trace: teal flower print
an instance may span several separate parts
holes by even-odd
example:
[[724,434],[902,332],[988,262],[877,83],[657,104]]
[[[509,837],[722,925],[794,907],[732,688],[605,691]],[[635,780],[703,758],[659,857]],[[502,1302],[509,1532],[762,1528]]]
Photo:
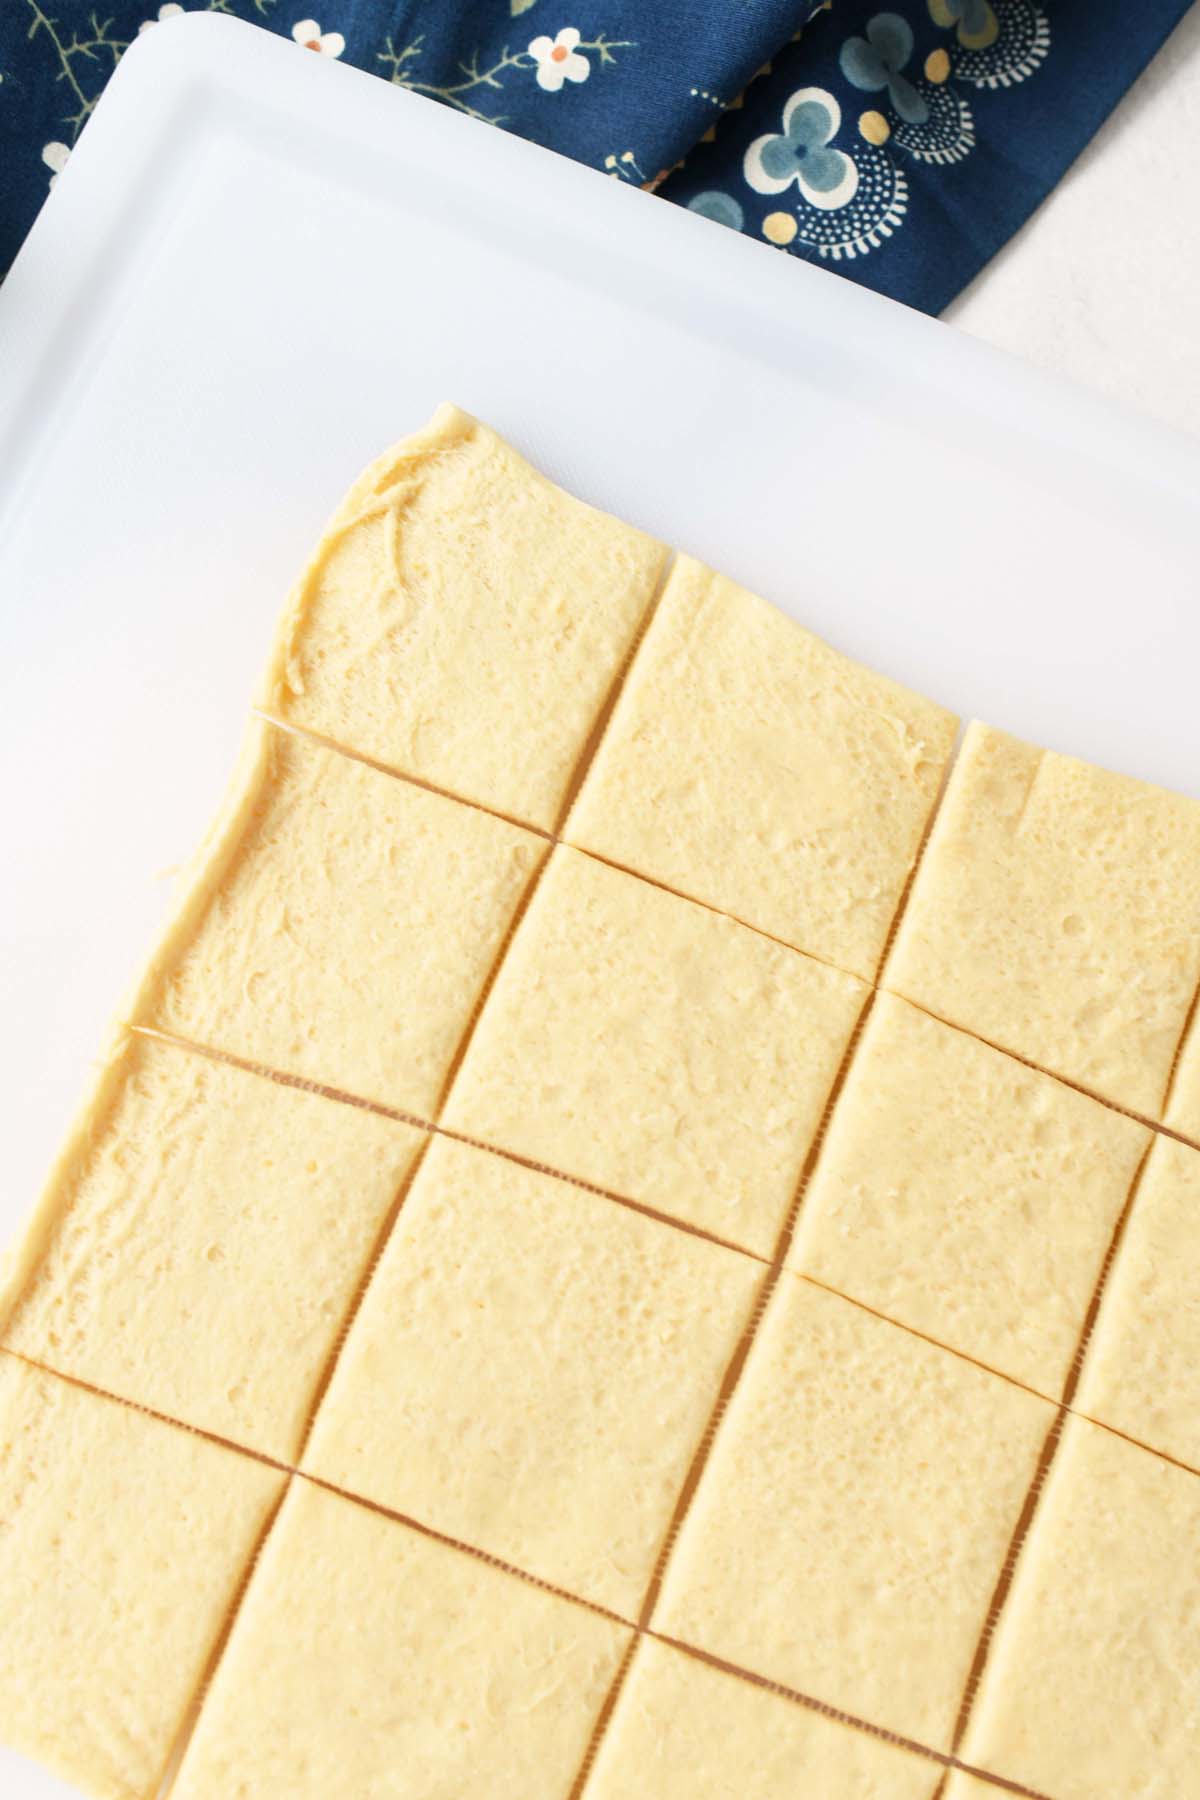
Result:
[[989,28],[992,12],[989,0],[944,0],[944,9],[954,23],[960,26],[964,34],[969,36],[981,34]]
[[743,170],[746,181],[757,193],[778,195],[795,183],[806,200],[824,210],[847,205],[858,189],[858,170],[853,158],[831,144],[841,124],[841,111],[833,95],[819,88],[805,88],[793,93],[784,107],[782,133],[767,134],[753,141],[745,154]]
[[718,190],[710,190],[695,196],[688,204],[689,209],[704,217],[736,230],[742,230],[744,223],[743,209],[736,199]]
[[830,119],[827,109],[818,102],[809,100],[794,109],[785,133],[770,137],[762,148],[761,166],[768,176],[786,186],[803,174],[810,186],[822,193],[832,191],[842,179],[843,168],[839,152],[829,149]]
[[999,34],[999,21],[990,0],[928,0],[929,12],[935,23],[946,28],[956,28],[958,40],[964,47],[972,49],[986,49],[995,42]]
[[912,29],[904,18],[894,13],[879,13],[867,21],[865,37],[851,37],[843,44],[839,59],[842,72],[855,87],[870,93],[887,89],[893,107],[902,120],[910,124],[923,124],[928,116],[928,104],[902,72],[913,52],[914,42]]

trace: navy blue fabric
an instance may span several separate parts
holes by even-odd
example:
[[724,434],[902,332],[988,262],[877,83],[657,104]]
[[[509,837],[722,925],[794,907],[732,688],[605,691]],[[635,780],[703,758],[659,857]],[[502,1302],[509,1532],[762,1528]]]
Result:
[[[919,0],[880,6],[877,0],[835,0],[752,86],[741,108],[725,115],[712,142],[700,145],[660,189],[665,195],[930,313],[940,312],[1043,201],[1186,10],[1186,0]],[[831,152],[844,159],[844,186],[821,191],[833,172],[821,165]],[[812,141],[789,142],[784,118],[792,104],[791,132]],[[814,156],[818,159],[816,186],[805,177]],[[1119,224],[1113,220],[1113,254],[1119,255]]]
[[939,311],[1000,246],[1051,188],[1188,6],[1189,0],[896,0],[883,4],[841,0],[817,8],[808,0],[364,0],[60,0],[0,0],[0,270],[7,268],[124,49],[142,29],[172,29],[180,12],[217,11],[243,17],[297,41],[297,53],[333,55],[578,159],[617,179],[655,185],[664,196],[929,311]]

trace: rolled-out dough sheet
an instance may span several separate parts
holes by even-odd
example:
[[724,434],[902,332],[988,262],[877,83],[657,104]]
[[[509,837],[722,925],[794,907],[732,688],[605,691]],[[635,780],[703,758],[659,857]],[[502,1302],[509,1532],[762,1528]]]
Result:
[[[836,654],[759,600],[685,557],[664,585],[661,547],[554,490],[486,429],[449,408],[355,484],[290,601],[231,793],[121,1011],[78,1121],[0,1287],[0,1332],[91,1382],[85,1390],[0,1352],[0,1732],[106,1800],[150,1800],[213,1649],[233,1626],[171,1800],[566,1800],[638,1616],[744,1671],[738,1677],[642,1641],[583,1800],[813,1794],[845,1800],[932,1800],[990,1602],[1055,1410],[1064,1371],[1147,1128],[1022,1065],[1022,1057],[1136,1111],[1200,1129],[1200,805],[972,727],[890,954],[887,949],[952,751],[953,715]],[[1060,1800],[1195,1800],[1199,1487],[1189,1471],[1073,1419],[1021,1565],[969,1741],[977,1762]],[[1162,1445],[1193,1445],[1190,1156],[1157,1147],[1101,1317],[1084,1393]],[[785,1267],[720,1425],[714,1416],[816,1148],[795,1256],[813,1279]],[[923,1744],[922,1760],[805,1707],[798,1693]],[[307,1470],[289,1476],[233,1446],[295,1461],[316,1412]],[[133,1409],[131,1399],[219,1435],[221,1442]],[[272,1517],[243,1608],[239,1584]],[[133,1043],[139,1025],[187,1042]]]
[[946,1750],[990,1599],[1055,1409],[1049,1403],[785,1271],[718,1436],[668,1568],[654,1629],[935,1749]]
[[260,700],[266,710],[398,769],[547,829],[553,824],[594,721],[653,597],[665,552],[654,540],[572,498],[540,475],[492,431],[451,406],[442,406],[429,425],[374,462],[346,496],[290,601]]
[[1055,1398],[1061,1393],[1118,1218],[1151,1137],[1149,1129],[884,993],[875,1002],[803,1205],[790,1260],[794,1267],[896,1319]]
[[569,839],[709,903],[865,979],[873,976],[950,755],[957,722],[949,712],[838,654],[776,608],[684,556],[674,569],[566,830]]
[[1068,1419],[1059,1451],[1016,1574],[961,1753],[963,1760],[1062,1800],[1195,1800],[1200,1762],[1200,1659],[1197,1655],[1197,1622],[1200,1617],[1200,1484],[1195,1476],[1081,1419]]
[[428,1117],[523,891],[545,853],[545,842],[523,830],[267,725],[257,725],[206,871],[189,896],[187,912],[166,935],[133,1003],[132,1023],[148,1025],[356,1096]]
[[780,1800],[781,1796],[812,1796],[812,1800],[930,1800],[940,1772],[937,1764],[711,1666],[650,1638],[639,1644],[587,1788],[588,1800],[629,1800],[635,1795],[661,1800]]
[[562,846],[556,849],[495,983],[446,1107],[447,1124],[647,1204],[769,1257],[851,1033],[867,996],[863,984],[703,908]]
[[298,1478],[285,1503],[240,1613],[174,1790],[175,1800],[367,1800],[458,1800],[469,1794],[496,1800],[563,1800],[630,1635],[629,1629]]
[[977,723],[968,731],[889,959],[885,984],[942,1017],[1124,1106],[1158,1119],[1200,975],[1200,803],[1020,741]]
[[1200,1471],[1200,1152],[1160,1137],[1151,1152],[1106,1291],[1075,1402],[1079,1410]]
[[442,1139],[431,1146],[348,1340],[306,1458],[306,1466],[331,1482],[417,1518],[630,1618],[636,1616],[687,1470],[764,1274],[759,1263],[497,1156]]
[[124,1034],[45,1192],[37,1241],[11,1288],[11,1314],[0,1313],[0,1341],[30,1358],[134,1402],[284,1461],[295,1458],[311,1403],[390,1207],[424,1135],[411,1127],[208,1059],[168,1042]]
[[266,1466],[0,1354],[0,1710],[6,1742],[103,1800],[142,1800],[154,1793],[255,1545],[284,1486],[284,1477]]

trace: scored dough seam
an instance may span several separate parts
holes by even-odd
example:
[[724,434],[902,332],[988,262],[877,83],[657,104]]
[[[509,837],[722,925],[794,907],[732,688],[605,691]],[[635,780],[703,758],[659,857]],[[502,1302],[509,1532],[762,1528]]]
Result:
[[296,1469],[294,1473],[298,1479],[463,1554],[622,1627],[631,1628],[632,1621],[598,1602],[578,1594],[476,1545],[447,1533],[414,1516],[389,1507],[351,1489],[345,1488],[305,1470]]
[[208,1429],[177,1418],[143,1402],[132,1399],[19,1350],[0,1344],[0,1355],[64,1384],[215,1445],[286,1475],[294,1472],[291,1465],[264,1452]]
[[[780,936],[740,915],[598,850],[576,842],[566,843],[563,834],[568,819],[565,814],[550,831],[519,816],[487,805],[474,798],[347,747],[338,740],[280,718],[268,709],[255,707],[252,715],[275,729],[393,779],[481,813],[539,837],[553,845],[563,844],[579,855],[742,927],[756,936],[832,970],[863,982],[864,978],[817,951]],[[901,896],[906,899],[916,868],[915,861]],[[917,852],[922,854],[928,834],[928,827]],[[884,952],[889,948],[895,931],[890,930]]]
[[[1165,1088],[1161,1109],[1164,1117],[1169,1113],[1174,1096],[1174,1090],[1179,1070],[1193,1032],[1197,1028],[1200,1011],[1200,980],[1198,980],[1175,1051]],[[1186,1143],[1186,1138],[1180,1139]]]
[[[457,1076],[504,962],[552,857],[556,843],[601,744],[612,713],[660,603],[674,560],[674,552],[666,553],[652,595],[571,773],[555,823],[552,838],[529,878],[463,1030],[441,1089],[431,1124],[439,1125]],[[251,739],[258,751],[218,822],[217,841],[193,887],[182,898],[170,930],[154,951],[134,989],[139,999],[161,967],[167,942],[172,948],[199,909],[197,891],[202,887],[206,902],[237,841],[232,824],[241,825],[254,795],[254,782],[265,756],[266,735],[272,728],[259,713],[260,731]],[[306,1422],[297,1459],[302,1460],[345,1346],[434,1137],[430,1131],[413,1162],[377,1238],[373,1256],[353,1296],[331,1354],[327,1357]],[[298,1475],[289,1476],[280,1502],[247,1565],[243,1582],[231,1605],[211,1661],[184,1721],[156,1800],[167,1800],[194,1736],[221,1660],[234,1633],[270,1531]],[[269,680],[286,666],[289,622],[294,628],[304,596],[306,577],[302,580],[277,638],[264,695],[270,692]],[[334,525],[356,510],[353,503],[371,475],[369,470],[347,497]]]
[[365,1099],[311,1080],[273,1069],[267,1065],[152,1027],[132,1026],[129,1031],[219,1064],[228,1065],[282,1086],[299,1089],[338,1104],[363,1110],[497,1157],[533,1172],[557,1180],[766,1266],[769,1258],[692,1222],[674,1216],[628,1196],[491,1141],[410,1112]]
[[574,843],[568,846],[574,853],[632,878],[643,884],[728,921],[755,935],[796,955],[867,985],[864,979],[811,949],[804,948],[761,927],[736,914],[596,850]]
[[259,1531],[196,1686],[173,1738],[158,1781],[153,1791],[153,1800],[166,1800],[173,1787],[201,1710],[247,1593],[272,1531],[292,1487],[292,1479],[289,1475]]
[[885,1727],[880,1726],[793,1687],[756,1673],[670,1635],[647,1629],[644,1635],[676,1650],[694,1660],[728,1674],[837,1723],[916,1754],[941,1766],[945,1772],[941,1778],[943,1782],[950,1771],[958,1769],[1008,1792],[1023,1796],[1028,1800],[1052,1800],[1051,1796],[1008,1778],[978,1768],[948,1753],[940,1751]]
[[830,1295],[887,1324],[1037,1399],[1056,1405],[1061,1402],[1053,1395],[1047,1394],[1030,1383],[910,1323],[904,1321],[854,1295],[850,1294],[805,1270],[794,1268],[790,1272],[797,1280]]
[[466,797],[446,787],[355,750],[324,734],[281,718],[266,707],[253,707],[251,713],[279,731],[333,753],[347,760],[456,804],[466,806],[549,842],[555,841],[553,833],[518,816],[487,805],[476,799]]
[[685,1477],[639,1612],[639,1624],[648,1625],[657,1604],[667,1566],[721,1426],[773,1294],[782,1275],[793,1238],[796,1221],[824,1145],[837,1103],[848,1080],[851,1066],[875,1002],[874,990],[867,994],[829,1090],[822,1116],[804,1161],[768,1267],[746,1325],[730,1359],[711,1414]]
[[[1014,1580],[1021,1554],[1032,1533],[1043,1492],[1055,1459],[1068,1413],[1068,1408],[1060,1403],[1050,1424],[1003,1559],[968,1672],[951,1739],[952,1750],[957,1751],[966,1733],[976,1699],[983,1685],[993,1640]],[[947,1773],[939,1783],[931,1800],[942,1800],[948,1779]]]
[[[534,835],[553,845],[564,843],[565,816],[550,830],[451,789],[348,747],[338,740],[291,722],[284,721],[267,709],[255,707],[253,714],[278,730],[383,775],[481,813]],[[597,850],[573,842],[566,846],[578,854],[738,925],[767,941],[843,974],[848,973],[841,965],[813,950],[801,946],[711,902],[698,897]]]
[[595,761],[618,703],[627,685],[634,664],[657,614],[677,560],[677,551],[668,546],[659,568],[655,586],[641,618],[582,747],[564,791],[552,832],[555,841],[561,841],[578,797]]
[[[744,1327],[725,1370],[713,1406],[685,1475],[638,1613],[636,1635],[645,1634],[651,1623],[669,1560],[710,1457],[721,1424],[747,1362],[772,1295],[782,1275],[796,1219],[836,1105],[849,1074],[852,1062],[875,999],[875,990],[869,990],[834,1077],[817,1131],[807,1154],[769,1264]],[[567,1800],[583,1800],[589,1778],[624,1687],[633,1651],[619,1664],[594,1723]]]
[[1045,1067],[1013,1049],[985,1036],[971,1028],[948,1019],[901,989],[880,984],[878,990],[901,1000],[933,1021],[965,1036],[1032,1071],[1064,1086],[1099,1105],[1189,1149],[1200,1151],[1200,1137],[1193,1138],[1162,1121],[1112,1100],[1068,1076]]
[[968,728],[967,721],[959,718],[954,739],[942,771],[941,779],[914,857],[900,894],[876,967],[872,987],[877,991],[885,987],[885,974],[917,877],[919,873],[964,743]]
[[[1056,1415],[1049,1429],[1039,1460],[1000,1570],[961,1700],[950,1746],[956,1753],[966,1735],[975,1705],[986,1678],[992,1645],[1014,1583],[1021,1556],[1035,1535],[1042,1494],[1055,1461],[1074,1395],[1077,1391],[1108,1282],[1116,1262],[1138,1196],[1153,1147],[1153,1139],[1145,1149],[1132,1178],[1126,1200],[1116,1222],[1090,1300],[1064,1383]],[[938,1800],[944,1783],[932,1799]]]
[[600,1603],[553,1582],[464,1539],[445,1532],[419,1517],[387,1506],[366,1495],[213,1432],[116,1393],[20,1352],[0,1345],[0,1354],[56,1381],[217,1446],[288,1476],[318,1487],[356,1507],[370,1511],[481,1562],[497,1568],[531,1586],[537,1587],[621,1626],[632,1627],[634,1622]]
[[376,1235],[371,1254],[360,1274],[312,1395],[296,1452],[296,1469],[303,1464],[316,1421],[353,1327],[413,1186],[422,1168],[432,1142],[432,1134],[426,1134],[399,1186]]
[[582,1800],[598,1753],[625,1685],[636,1650],[643,1634],[643,1628],[635,1626],[599,1709],[567,1796],[567,1800]]

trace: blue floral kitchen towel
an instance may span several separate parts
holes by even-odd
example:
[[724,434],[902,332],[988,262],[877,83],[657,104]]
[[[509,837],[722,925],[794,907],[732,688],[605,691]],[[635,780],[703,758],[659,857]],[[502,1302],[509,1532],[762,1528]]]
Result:
[[[941,311],[1044,198],[1184,12],[1190,0],[882,0],[463,0],[307,0],[320,14],[309,17],[301,0],[0,0],[0,270],[7,268],[124,49],[143,31],[166,29],[184,12],[209,10],[242,16],[295,41],[297,52],[336,57],[577,158],[616,179],[654,186],[668,199],[930,312]],[[1119,255],[1119,221],[1113,221],[1113,254]]]

